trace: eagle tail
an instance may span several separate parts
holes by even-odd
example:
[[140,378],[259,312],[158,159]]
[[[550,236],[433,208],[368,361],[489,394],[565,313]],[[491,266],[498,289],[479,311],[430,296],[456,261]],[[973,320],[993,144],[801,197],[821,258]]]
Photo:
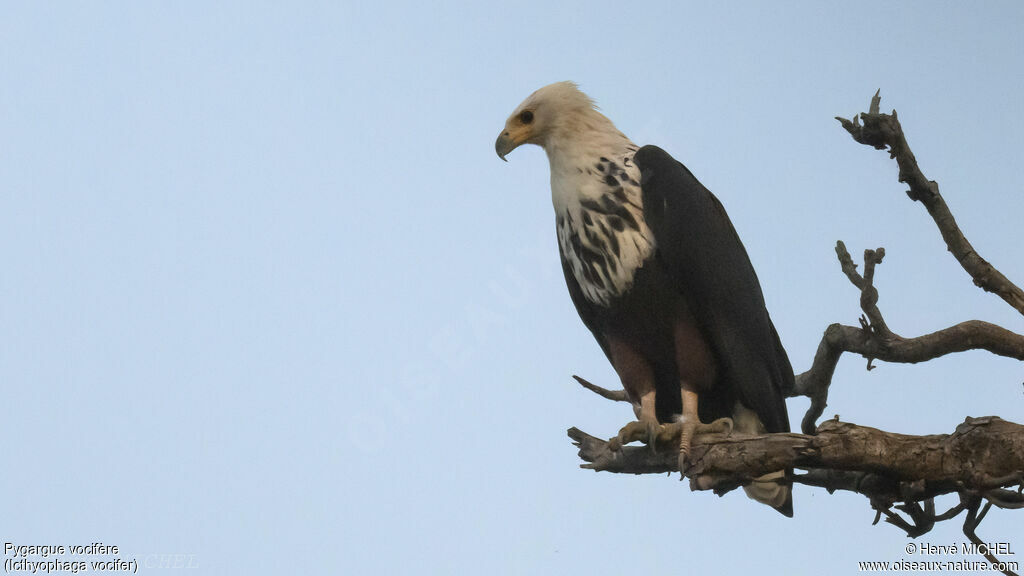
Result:
[[[749,484],[743,487],[748,497],[756,501],[769,505],[787,517],[793,517],[792,483],[787,477],[792,471],[779,470],[757,477]],[[734,430],[749,434],[764,434],[767,430],[756,413],[737,402],[733,411]]]
[[776,471],[756,478],[749,484],[743,487],[748,497],[756,501],[769,505],[787,517],[793,517],[793,506],[791,486],[785,479],[786,471]]

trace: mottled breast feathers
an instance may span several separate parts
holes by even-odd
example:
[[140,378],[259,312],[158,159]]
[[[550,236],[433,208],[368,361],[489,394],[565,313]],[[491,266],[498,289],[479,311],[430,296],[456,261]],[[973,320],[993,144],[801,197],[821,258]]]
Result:
[[564,209],[557,212],[557,232],[560,249],[586,299],[595,304],[608,306],[612,299],[623,294],[631,287],[634,274],[654,251],[654,238],[644,220],[640,182],[640,172],[631,160],[636,148],[631,147],[624,154],[612,157],[602,156],[587,165],[577,167],[571,183],[576,193],[571,201],[563,203]]

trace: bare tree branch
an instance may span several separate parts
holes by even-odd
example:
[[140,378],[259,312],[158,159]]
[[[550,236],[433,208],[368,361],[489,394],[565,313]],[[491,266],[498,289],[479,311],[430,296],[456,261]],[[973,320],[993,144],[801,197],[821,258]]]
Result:
[[881,263],[884,256],[884,248],[865,251],[865,274],[860,275],[843,242],[838,241],[836,251],[842,269],[853,285],[861,291],[860,304],[865,314],[862,318],[860,328],[835,324],[826,329],[809,370],[796,376],[794,389],[787,396],[808,396],[812,402],[802,421],[801,428],[806,435],[812,433],[827,404],[828,391],[834,371],[843,352],[858,353],[869,359],[868,369],[872,368],[871,361],[876,359],[896,363],[918,363],[956,352],[978,349],[1024,361],[1024,337],[999,326],[979,320],[967,321],[939,331],[913,338],[903,338],[888,327],[878,306],[879,294],[873,283],[876,266]]
[[591,383],[585,379],[577,375],[573,375],[574,379],[585,388],[607,399],[615,401],[629,402],[627,393],[622,389],[612,391]]
[[[695,490],[727,491],[775,470],[794,468],[816,471],[824,470],[870,473],[900,484],[896,493],[891,485],[876,481],[877,491],[856,490],[876,497],[915,501],[942,494],[970,490],[980,493],[1021,483],[1024,479],[1024,426],[994,417],[966,418],[952,434],[917,436],[898,434],[835,420],[826,421],[811,435],[784,433],[757,435],[700,435],[695,438],[686,475]],[[670,449],[653,452],[647,447],[624,446],[620,452],[612,452],[605,441],[573,428],[567,432],[578,447],[584,468],[621,473],[644,474],[677,471],[677,453]],[[839,489],[850,489],[849,476],[830,486],[819,477],[817,485]],[[665,448],[673,446],[673,438],[659,438]]]
[[984,498],[998,507],[1006,509],[1020,509],[1024,508],[1024,495],[1020,491],[1014,492],[1009,490],[999,489],[993,489],[983,494]]
[[[980,513],[978,511],[982,501],[981,498],[974,496],[962,497],[962,501],[965,505],[967,512],[963,526],[963,533],[979,550],[982,555],[994,566],[1002,566],[1001,561],[988,549],[988,545],[980,538],[976,535],[976,529],[992,506],[992,502],[986,502]],[[1008,576],[1019,576],[1016,572],[1008,568],[1006,568],[1000,571]]]
[[995,293],[1020,313],[1024,315],[1024,292],[978,254],[959,228],[950,210],[940,194],[937,182],[928,180],[920,169],[904,135],[895,110],[890,114],[879,113],[880,96],[876,92],[867,113],[861,113],[851,121],[840,117],[835,117],[858,143],[872,146],[877,149],[889,148],[890,157],[896,159],[899,169],[898,181],[909,184],[908,196],[924,205],[935,222],[949,250],[973,279],[974,283],[985,291]]

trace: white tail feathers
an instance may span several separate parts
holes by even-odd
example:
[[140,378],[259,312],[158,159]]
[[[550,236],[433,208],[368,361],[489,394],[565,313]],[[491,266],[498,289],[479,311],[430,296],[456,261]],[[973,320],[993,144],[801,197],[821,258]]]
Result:
[[[752,499],[770,506],[787,516],[792,516],[791,485],[785,481],[785,471],[781,470],[760,476],[743,488],[747,495]],[[755,412],[743,406],[737,401],[733,411],[734,430],[749,434],[764,434],[766,430]]]
[[777,471],[759,477],[743,488],[747,495],[752,499],[770,506],[774,508],[780,508],[784,506],[789,497],[791,488],[789,485],[781,483],[785,476],[784,471]]

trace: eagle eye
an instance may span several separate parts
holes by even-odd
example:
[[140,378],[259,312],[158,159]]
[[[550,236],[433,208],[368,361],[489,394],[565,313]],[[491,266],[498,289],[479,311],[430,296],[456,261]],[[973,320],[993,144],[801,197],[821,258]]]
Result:
[[533,111],[527,110],[522,112],[519,116],[519,120],[524,124],[529,124],[533,122],[534,116]]

